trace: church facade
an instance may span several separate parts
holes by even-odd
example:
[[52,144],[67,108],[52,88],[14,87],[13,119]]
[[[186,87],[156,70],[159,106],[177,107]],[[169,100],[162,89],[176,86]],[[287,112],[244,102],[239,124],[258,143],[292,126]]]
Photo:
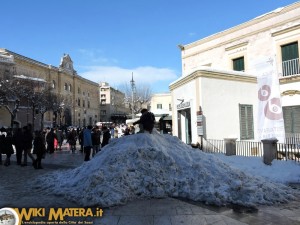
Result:
[[[6,49],[0,49],[0,81],[6,80],[14,76],[19,78],[39,80],[48,84],[52,87],[52,91],[60,97],[56,112],[48,111],[44,114],[44,126],[50,127],[55,126],[79,126],[94,125],[100,118],[99,89],[99,85],[78,75],[74,69],[72,60],[69,55],[65,54],[61,59],[61,64],[57,67],[43,63],[11,51]],[[35,125],[34,129],[40,129],[38,120],[42,119],[38,113],[31,112],[30,105],[23,102],[19,107],[14,121],[15,127],[20,127],[33,122]],[[10,127],[10,119],[11,117],[8,111],[5,107],[0,107],[0,126],[5,126]]]

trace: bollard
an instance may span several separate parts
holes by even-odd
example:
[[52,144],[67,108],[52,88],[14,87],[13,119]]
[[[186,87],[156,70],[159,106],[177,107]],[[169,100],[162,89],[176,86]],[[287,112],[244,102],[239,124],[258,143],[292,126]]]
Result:
[[261,140],[263,144],[263,162],[267,165],[271,165],[273,160],[276,159],[277,148],[277,144],[278,140],[276,139],[263,139],[265,140]]
[[237,138],[226,138],[224,139],[225,143],[225,152],[226,156],[236,155],[236,142]]

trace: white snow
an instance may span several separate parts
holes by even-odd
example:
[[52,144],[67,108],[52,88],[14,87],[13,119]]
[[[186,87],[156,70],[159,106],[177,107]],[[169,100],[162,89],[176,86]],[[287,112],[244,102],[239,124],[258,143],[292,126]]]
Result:
[[177,137],[155,133],[151,134],[147,133],[131,135],[115,139],[90,161],[83,163],[80,167],[70,170],[53,172],[40,177],[34,182],[34,186],[44,189],[48,192],[58,194],[83,206],[98,206],[107,207],[126,203],[134,199],[147,198],[180,197],[215,205],[238,204],[246,206],[255,206],[261,204],[268,204],[283,203],[295,199],[295,191],[285,184],[289,182],[300,182],[300,166],[292,162],[275,162],[270,166],[263,165],[261,158],[252,158],[207,154],[198,149],[194,149],[180,141]]

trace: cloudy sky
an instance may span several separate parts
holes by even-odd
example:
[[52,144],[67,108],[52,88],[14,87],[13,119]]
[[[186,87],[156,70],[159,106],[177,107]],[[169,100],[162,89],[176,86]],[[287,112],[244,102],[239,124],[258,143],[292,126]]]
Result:
[[167,92],[169,84],[181,76],[181,57],[178,44],[187,44],[247,21],[268,12],[295,2],[291,0],[247,0],[242,2],[235,0],[224,1],[174,0],[78,0],[47,0],[43,1],[29,0],[11,0],[1,2],[1,23],[0,48],[4,48],[41,62],[55,66],[59,66],[60,60],[64,53],[69,54],[74,63],[74,67],[79,75],[96,82],[104,81],[109,83],[116,88],[130,82],[132,74],[137,85],[149,85],[153,92]]

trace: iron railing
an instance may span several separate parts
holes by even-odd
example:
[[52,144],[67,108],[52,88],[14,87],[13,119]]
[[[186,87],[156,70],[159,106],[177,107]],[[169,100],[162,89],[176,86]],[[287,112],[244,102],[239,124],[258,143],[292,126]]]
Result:
[[[300,162],[300,134],[288,134],[286,140],[290,142],[284,143],[277,143],[277,157],[276,155],[277,160],[292,160]],[[249,157],[250,156],[259,157],[263,157],[263,146],[262,142],[244,141],[236,141],[236,155]],[[225,140],[207,139],[206,141],[204,138],[203,142],[202,151],[209,153],[221,153],[226,154]]]
[[299,75],[300,73],[299,58],[294,59],[285,61],[282,62],[282,75],[285,76]]

